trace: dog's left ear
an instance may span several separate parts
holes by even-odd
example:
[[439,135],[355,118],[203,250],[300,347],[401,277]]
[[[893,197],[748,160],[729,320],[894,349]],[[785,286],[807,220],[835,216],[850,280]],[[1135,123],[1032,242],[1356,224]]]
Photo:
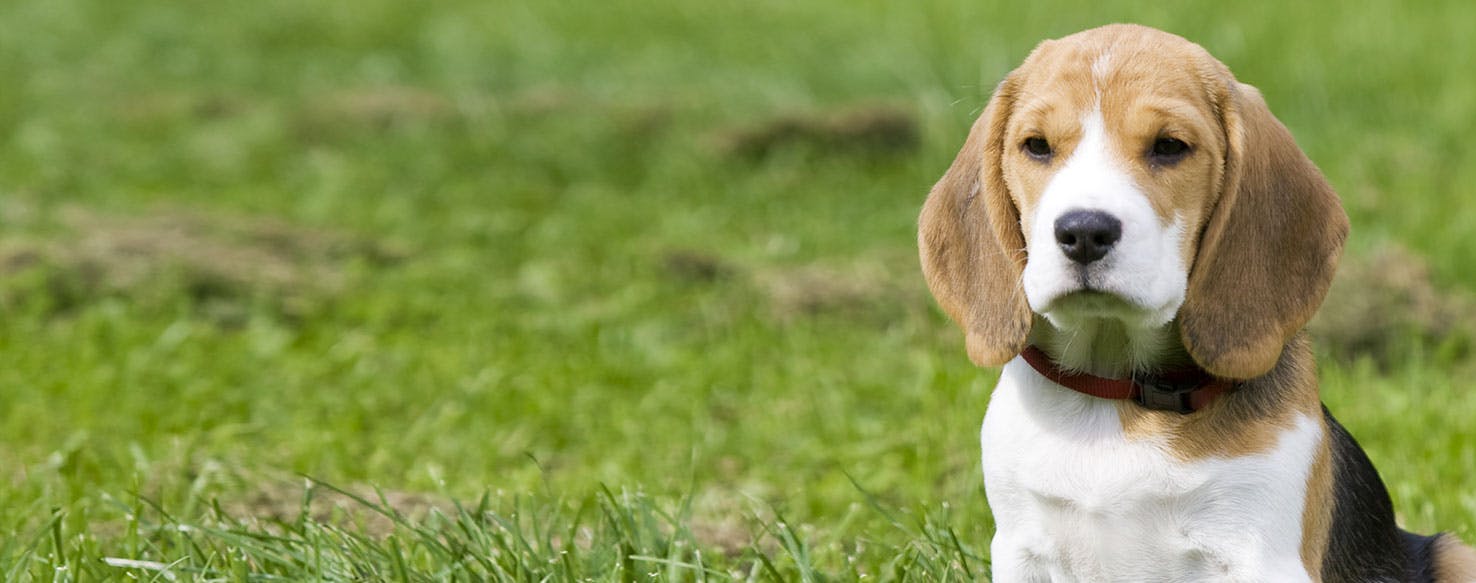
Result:
[[919,246],[921,263],[929,288],[943,309],[965,331],[967,352],[972,362],[980,366],[1001,366],[1015,357],[1025,346],[1033,317],[1024,296],[1021,277],[1025,261],[1025,249],[1018,211],[1011,199],[1003,175],[1004,137],[1016,97],[1017,74],[1012,73],[1000,84],[948,171],[931,190],[919,219]]
[[1272,115],[1257,89],[1231,80],[1227,82],[1220,109],[1228,144],[1223,189],[1202,234],[1196,258],[1191,268],[1186,299],[1179,313],[1182,340],[1192,358],[1207,371],[1222,378],[1247,379],[1263,375],[1276,365],[1285,345],[1311,319],[1329,289],[1350,225],[1335,192],[1320,172],[1295,143],[1289,131]]

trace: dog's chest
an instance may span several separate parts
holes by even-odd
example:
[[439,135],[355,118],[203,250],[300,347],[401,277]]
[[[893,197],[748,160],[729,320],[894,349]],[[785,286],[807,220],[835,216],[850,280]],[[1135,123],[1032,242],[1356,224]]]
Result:
[[1306,482],[1321,434],[1314,422],[1305,419],[1283,433],[1270,450],[1253,455],[1186,462],[1172,456],[1160,438],[1125,435],[1114,403],[1056,387],[1017,360],[1007,366],[993,395],[982,431],[983,463],[987,495],[999,529],[991,549],[997,580],[1097,581],[1102,580],[1308,580],[1300,555]]

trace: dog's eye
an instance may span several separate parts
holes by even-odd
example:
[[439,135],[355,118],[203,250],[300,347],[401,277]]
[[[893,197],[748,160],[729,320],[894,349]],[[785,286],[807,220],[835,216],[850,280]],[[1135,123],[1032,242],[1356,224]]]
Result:
[[1171,163],[1175,162],[1184,157],[1190,152],[1190,146],[1186,143],[1178,139],[1166,137],[1160,137],[1154,143],[1151,151],[1151,155],[1157,162]]
[[1023,142],[1022,147],[1027,154],[1034,158],[1043,160],[1051,157],[1052,151],[1051,146],[1045,138],[1036,136],[1028,138]]

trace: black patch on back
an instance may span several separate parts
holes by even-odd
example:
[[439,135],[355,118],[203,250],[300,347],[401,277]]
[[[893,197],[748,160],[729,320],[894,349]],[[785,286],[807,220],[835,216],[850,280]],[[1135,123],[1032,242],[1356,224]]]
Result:
[[1435,583],[1435,543],[1440,535],[1426,536],[1401,531],[1403,542],[1408,560],[1408,572],[1407,581],[1418,583]]
[[1431,581],[1427,570],[1416,567],[1420,561],[1410,561],[1411,557],[1420,558],[1428,565],[1429,547],[1433,539],[1405,533],[1395,523],[1392,502],[1375,468],[1354,439],[1332,416],[1324,406],[1323,410],[1329,431],[1334,485],[1334,510],[1328,548],[1323,560],[1322,575],[1326,582]]

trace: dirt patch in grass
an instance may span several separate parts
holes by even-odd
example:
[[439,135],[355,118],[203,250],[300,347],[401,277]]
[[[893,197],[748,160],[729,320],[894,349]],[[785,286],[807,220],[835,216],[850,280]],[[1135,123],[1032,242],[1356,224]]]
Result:
[[694,517],[688,525],[693,538],[703,547],[715,549],[731,560],[742,556],[751,549],[758,549],[760,553],[766,548],[774,548],[778,545],[768,541],[756,540],[754,533],[755,529],[751,528],[748,522],[736,517]]
[[[322,524],[352,529],[371,537],[381,538],[395,533],[401,521],[413,525],[424,525],[433,512],[454,519],[464,510],[475,515],[477,503],[463,501],[460,508],[451,499],[425,493],[384,490],[361,484],[345,487],[332,487],[282,475],[267,478],[252,477],[243,493],[217,498],[215,504],[225,521],[271,532],[285,525],[295,525],[306,519]],[[718,551],[731,560],[754,550],[771,554],[778,549],[777,541],[765,536],[761,521],[773,522],[773,516],[759,516],[741,506],[744,499],[738,492],[721,490],[702,493],[693,504],[692,513],[682,524],[700,548]],[[593,546],[593,533],[588,524],[576,531],[572,539],[566,539],[562,533],[551,533],[551,542],[557,549],[569,545],[587,551]],[[495,507],[493,511],[508,520],[519,520],[518,512]],[[664,534],[672,536],[677,524],[666,524],[661,527]],[[621,510],[638,513],[645,506],[634,504]]]
[[676,124],[682,108],[679,103],[668,99],[614,100],[555,85],[539,85],[505,95],[498,96],[486,102],[493,111],[519,123],[538,123],[555,120],[566,124],[575,119],[592,120],[589,129],[597,134],[611,131],[624,140],[637,140],[621,146],[623,152],[630,154],[639,153],[646,143],[661,137]]
[[165,210],[143,215],[115,216],[74,207],[60,212],[57,228],[44,234],[0,238],[0,306],[16,309],[35,304],[49,312],[61,312],[111,296],[148,304],[167,304],[183,298],[222,321],[236,320],[259,306],[290,318],[299,317],[343,293],[360,266],[385,266],[404,260],[408,254],[396,245],[337,231],[302,226],[271,218],[215,215],[182,210]]
[[515,114],[535,116],[562,113],[576,108],[582,103],[588,103],[589,97],[582,96],[573,90],[555,85],[538,85],[517,92],[502,100],[507,111]]
[[454,518],[459,512],[451,501],[424,493],[379,490],[366,485],[358,485],[336,489],[317,484],[309,485],[301,479],[283,478],[256,479],[252,489],[238,496],[218,500],[218,506],[226,519],[250,525],[269,526],[274,523],[293,524],[304,518],[323,524],[354,527],[365,534],[375,537],[387,536],[395,531],[398,518],[413,524],[421,523],[434,511]]
[[384,131],[407,126],[451,122],[461,118],[462,114],[456,101],[447,95],[427,88],[405,85],[382,85],[340,89],[310,96],[300,105],[297,126],[309,136],[327,130],[360,128],[375,131]]
[[713,141],[720,151],[729,156],[752,160],[762,158],[780,149],[799,147],[830,153],[883,155],[899,155],[914,152],[921,143],[921,130],[915,114],[896,105],[878,104],[857,106],[832,112],[816,113],[791,113],[714,134]]
[[[878,322],[889,322],[926,306],[929,300],[918,285],[909,285],[904,275],[889,267],[889,262],[878,260],[860,260],[842,264],[814,264],[754,273],[754,282],[768,300],[772,316],[781,321],[792,321],[799,318],[831,315],[872,320]],[[912,276],[914,270],[908,269],[906,276]]]
[[1369,357],[1382,366],[1406,354],[1411,342],[1450,346],[1464,352],[1471,339],[1476,337],[1476,303],[1469,292],[1439,287],[1433,279],[1428,263],[1416,253],[1395,244],[1387,244],[1366,255],[1346,257],[1320,312],[1308,327],[1319,346],[1343,358]]
[[716,254],[692,250],[671,250],[662,255],[662,269],[670,276],[679,280],[697,283],[708,283],[731,278],[738,269]]
[[801,319],[836,316],[882,323],[891,322],[930,305],[913,260],[888,255],[857,258],[847,262],[821,262],[792,266],[747,266],[710,252],[690,250],[675,250],[663,254],[660,259],[662,269],[670,278],[688,284],[710,284],[724,282],[736,282],[747,287],[766,303],[768,316],[782,323],[790,323]]
[[751,552],[769,554],[779,550],[779,541],[765,534],[764,523],[772,523],[777,519],[762,507],[753,503],[754,498],[737,490],[718,487],[700,492],[693,501],[692,513],[686,525],[694,540],[703,547],[718,551],[729,559],[737,559]]
[[153,124],[175,120],[210,120],[221,119],[243,114],[251,110],[255,104],[245,95],[217,93],[160,92],[137,94],[117,101],[111,108],[115,117],[124,121],[142,124]]

